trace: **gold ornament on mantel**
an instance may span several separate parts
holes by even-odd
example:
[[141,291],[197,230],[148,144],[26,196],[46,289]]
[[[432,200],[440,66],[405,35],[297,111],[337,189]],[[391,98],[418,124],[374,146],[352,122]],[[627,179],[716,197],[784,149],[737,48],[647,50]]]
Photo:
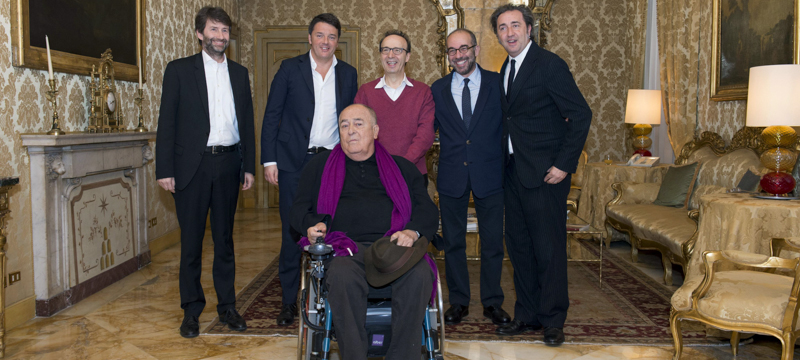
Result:
[[122,124],[123,119],[121,114],[115,81],[115,73],[111,48],[106,50],[102,55],[98,69],[93,64],[90,79],[90,88],[91,94],[88,133],[104,133],[123,132],[125,130]]

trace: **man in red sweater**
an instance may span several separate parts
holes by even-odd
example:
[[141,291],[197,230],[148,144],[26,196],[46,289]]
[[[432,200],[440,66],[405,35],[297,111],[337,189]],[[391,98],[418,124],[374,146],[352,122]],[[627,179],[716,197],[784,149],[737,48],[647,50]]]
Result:
[[[385,76],[362,85],[356,95],[354,103],[367,105],[375,110],[381,131],[377,140],[393,155],[401,156],[414,163],[422,174],[427,174],[425,155],[434,142],[434,131],[433,127],[435,107],[430,87],[426,84],[406,77],[404,68],[410,57],[411,45],[406,34],[398,30],[391,30],[386,32],[380,42],[379,48],[381,56],[381,60]],[[425,176],[426,186],[429,181]]]

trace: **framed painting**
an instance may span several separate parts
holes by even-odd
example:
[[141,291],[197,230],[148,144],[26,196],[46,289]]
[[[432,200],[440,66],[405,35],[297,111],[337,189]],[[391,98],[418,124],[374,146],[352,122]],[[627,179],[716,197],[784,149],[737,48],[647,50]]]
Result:
[[[47,70],[47,59],[45,36],[49,37],[50,47],[54,71],[85,75],[89,75],[93,65],[99,65],[102,53],[107,49],[111,49],[114,63],[115,75],[116,80],[138,81],[139,65],[140,59],[145,59],[145,0],[81,0],[11,0],[12,39],[13,65],[43,70]],[[142,68],[142,75],[146,73]]]
[[713,56],[711,74],[711,99],[715,101],[742,100],[746,99],[750,67],[779,64],[797,64],[800,57],[800,48],[797,44],[799,32],[798,20],[800,12],[800,0],[712,0],[712,52]]

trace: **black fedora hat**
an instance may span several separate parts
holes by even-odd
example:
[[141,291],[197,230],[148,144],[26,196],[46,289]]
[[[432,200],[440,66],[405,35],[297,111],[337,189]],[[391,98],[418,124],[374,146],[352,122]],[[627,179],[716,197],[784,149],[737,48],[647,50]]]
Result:
[[421,260],[427,251],[428,241],[425,237],[421,237],[410,247],[399,246],[388,237],[383,237],[374,242],[367,250],[365,254],[365,267],[366,277],[369,284],[374,287],[382,287],[394,281],[404,274]]

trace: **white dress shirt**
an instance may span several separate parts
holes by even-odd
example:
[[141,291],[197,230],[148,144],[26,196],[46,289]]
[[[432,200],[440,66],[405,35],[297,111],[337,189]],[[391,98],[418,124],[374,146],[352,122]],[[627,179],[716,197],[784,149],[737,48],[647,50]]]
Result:
[[[529,49],[531,45],[531,40],[529,40],[528,45],[524,48],[522,52],[515,57],[508,56],[509,62],[507,66],[505,71],[503,85],[505,89],[507,94],[509,90],[507,87],[508,85],[508,79],[511,65],[510,61],[515,59],[515,78],[519,71],[520,67],[524,60]],[[512,145],[511,138],[510,133],[508,143],[509,155],[514,153]]]
[[240,137],[236,115],[232,89],[228,67],[227,59],[223,53],[223,62],[219,63],[208,55],[205,51],[202,51],[203,61],[207,88],[209,111],[210,130],[207,143],[207,146],[213,146],[217,145],[228,146],[239,143]]
[[386,84],[385,79],[385,75],[383,76],[375,87],[377,89],[383,88],[386,93],[392,101],[396,101],[399,97],[403,91],[406,86],[413,87],[413,85],[408,79],[406,75],[404,74],[403,80],[400,85],[396,89],[392,88]]
[[471,105],[471,109],[473,113],[478,99],[481,82],[481,76],[480,69],[476,67],[473,72],[469,76],[465,77],[455,72],[453,74],[451,84],[451,92],[454,101],[463,120],[462,98],[463,92],[463,87],[466,79],[469,79],[468,88],[469,86]]
[[[338,129],[338,118],[336,104],[336,94],[335,67],[338,61],[334,55],[333,61],[324,78],[316,70],[318,65],[309,51],[310,64],[311,64],[314,92],[314,113],[309,138],[309,148],[314,147],[324,147],[331,150],[340,141]],[[263,164],[264,166],[277,165],[277,162],[268,162]]]

